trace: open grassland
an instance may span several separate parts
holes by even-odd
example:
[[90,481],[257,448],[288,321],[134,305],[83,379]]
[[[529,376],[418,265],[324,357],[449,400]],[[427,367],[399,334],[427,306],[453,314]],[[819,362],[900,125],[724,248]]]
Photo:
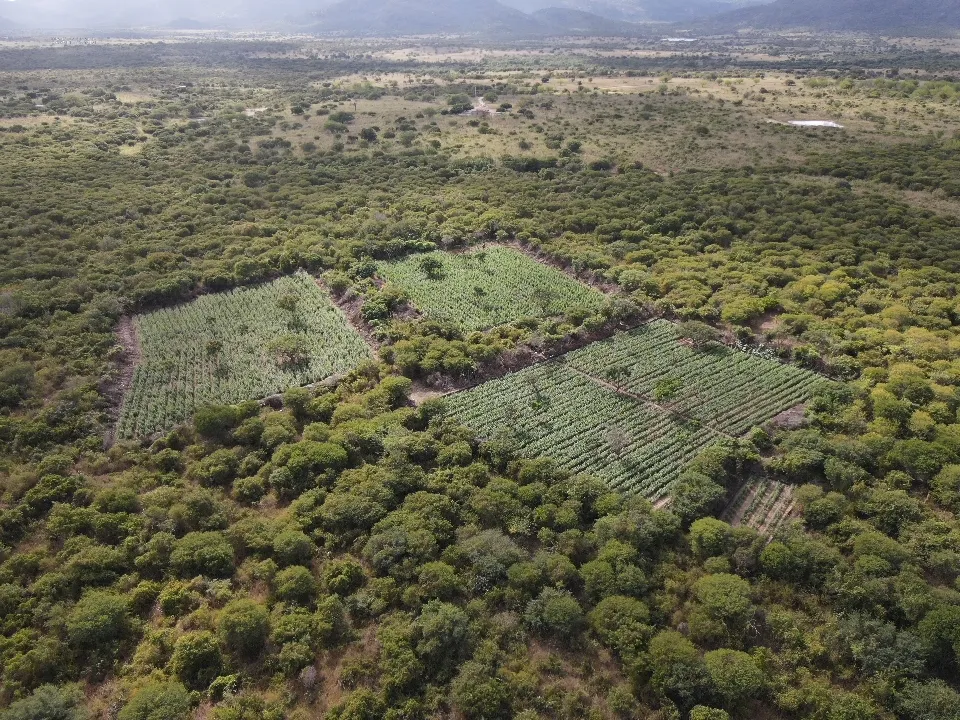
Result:
[[739,435],[810,397],[815,388],[826,381],[813,373],[724,347],[695,350],[680,344],[673,323],[659,321],[583,348],[552,361],[447,397],[449,412],[462,423],[479,431],[484,437],[506,437],[517,443],[525,454],[552,456],[566,470],[591,473],[605,479],[616,489],[657,499],[665,496],[682,468],[701,450],[726,436]]
[[716,344],[703,349],[693,349],[678,342],[677,326],[667,321],[659,320],[631,331],[591,345],[569,355],[566,359],[570,366],[588,375],[604,379],[620,389],[660,402],[674,411],[729,435],[739,435],[808,399],[816,388],[828,382],[815,373]]
[[496,247],[492,249],[461,254],[435,253],[413,255],[399,261],[380,263],[377,270],[381,277],[401,288],[420,312],[429,318],[451,322],[466,331],[481,330],[529,317],[553,317],[575,310],[595,311],[601,308],[605,300],[602,293],[528,257],[521,252],[508,248]]
[[210,404],[229,404],[262,397],[296,386],[305,385],[348,370],[371,356],[370,350],[333,302],[307,273],[299,273],[262,286],[202,297],[188,304],[139,316],[135,322],[143,354],[123,403],[117,432],[118,437],[138,437],[164,429],[191,416],[198,407]]

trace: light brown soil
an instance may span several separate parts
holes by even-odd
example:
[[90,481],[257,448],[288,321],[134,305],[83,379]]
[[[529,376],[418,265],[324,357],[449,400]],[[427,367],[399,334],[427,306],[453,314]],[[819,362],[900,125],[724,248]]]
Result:
[[762,482],[753,488],[743,499],[731,518],[730,523],[733,526],[739,526],[742,522],[745,514],[752,504],[758,493],[765,489],[765,485]]
[[334,295],[320,278],[313,276],[315,282],[343,312],[353,327],[375,351],[379,351],[381,344],[375,337],[372,329],[363,318],[361,312],[363,305],[362,297],[349,291],[338,297]]
[[415,406],[419,406],[425,401],[441,397],[445,394],[441,391],[430,387],[420,382],[415,382],[411,390],[409,397]]
[[790,430],[791,429],[796,429],[803,426],[805,422],[806,404],[799,404],[780,413],[770,420],[769,423],[772,427]]
[[122,348],[122,352],[115,362],[110,381],[102,385],[100,389],[102,394],[108,399],[110,406],[111,425],[104,438],[104,443],[106,447],[112,446],[115,441],[115,424],[119,417],[120,409],[124,397],[132,385],[136,367],[140,364],[142,357],[142,352],[134,321],[131,316],[124,316],[120,318],[116,332],[117,342]]

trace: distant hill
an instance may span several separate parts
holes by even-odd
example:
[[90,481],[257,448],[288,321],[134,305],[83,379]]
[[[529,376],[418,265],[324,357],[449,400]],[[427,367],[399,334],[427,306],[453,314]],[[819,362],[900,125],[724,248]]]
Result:
[[586,12],[609,19],[636,22],[668,22],[687,21],[730,11],[748,5],[759,4],[770,0],[501,0],[507,5],[530,13],[549,8],[559,8]]
[[495,0],[348,0],[344,0],[316,14],[319,22],[313,29],[318,31],[368,35],[407,35],[444,33],[459,34],[498,34],[515,36],[553,34],[630,34],[636,30],[630,23],[602,17],[588,12],[566,8],[548,8],[529,14]]
[[479,33],[500,31],[507,32],[535,31],[537,24],[530,16],[493,0],[456,0],[449,2],[434,0],[344,0],[318,13],[319,21],[316,30],[369,35],[396,35],[475,32]]
[[565,8],[551,7],[532,13],[533,19],[537,21],[541,27],[541,31],[556,34],[609,35],[627,35],[634,34],[637,29],[634,24],[623,20],[612,19],[583,11]]
[[833,32],[852,31],[886,34],[951,34],[960,30],[960,0],[777,0],[771,4],[737,11],[721,15],[704,22],[702,26],[710,31],[729,31],[748,28],[777,30],[790,29],[804,29]]
[[189,18],[178,18],[167,24],[167,28],[175,30],[204,30],[213,27],[210,23],[203,22]]

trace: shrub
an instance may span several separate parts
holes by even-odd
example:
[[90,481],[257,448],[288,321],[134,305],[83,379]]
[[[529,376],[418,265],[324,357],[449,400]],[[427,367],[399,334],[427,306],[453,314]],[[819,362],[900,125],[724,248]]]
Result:
[[146,685],[134,694],[131,700],[123,707],[118,716],[118,720],[185,720],[190,713],[191,708],[190,695],[184,686],[177,682],[154,682]]
[[312,540],[305,534],[297,530],[290,529],[280,533],[274,538],[273,545],[274,558],[282,565],[309,565],[315,554],[316,548]]
[[310,604],[315,598],[317,590],[317,583],[312,573],[308,568],[301,566],[291,566],[279,572],[274,579],[274,592],[277,599],[289,603],[304,605]]
[[83,699],[83,692],[75,686],[56,687],[52,685],[43,685],[35,690],[31,695],[13,703],[0,716],[4,720],[86,720],[88,714],[82,705]]
[[170,668],[176,676],[182,680],[187,687],[196,690],[205,690],[219,674],[222,668],[222,660],[219,646],[215,637],[212,633],[204,631],[185,634],[178,638],[170,662]]
[[529,603],[524,614],[524,621],[531,629],[540,634],[567,642],[574,641],[584,626],[584,615],[581,607],[574,597],[567,592],[556,590],[552,588],[545,588],[540,595]]
[[129,634],[131,627],[127,601],[123,596],[107,591],[87,591],[68,616],[66,624],[67,635],[71,645],[83,656],[103,653],[112,655],[117,651],[116,644]]
[[260,654],[269,632],[269,619],[266,609],[251,599],[239,599],[228,604],[223,610],[219,618],[218,631],[221,641],[230,652],[239,658],[252,658]]
[[176,542],[170,557],[170,564],[173,571],[182,577],[192,577],[200,575],[216,578],[228,578],[234,573],[234,557],[233,548],[223,533],[210,531],[211,532],[191,532]]

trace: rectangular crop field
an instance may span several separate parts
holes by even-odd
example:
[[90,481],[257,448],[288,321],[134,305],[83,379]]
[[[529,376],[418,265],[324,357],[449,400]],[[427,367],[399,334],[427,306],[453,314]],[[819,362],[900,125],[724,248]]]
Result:
[[[682,468],[701,450],[723,438],[737,435],[808,399],[817,386],[828,381],[813,373],[723,347],[698,351],[680,344],[674,324],[659,321],[580,349],[554,360],[446,397],[450,415],[487,438],[502,432],[512,435],[525,455],[553,457],[564,469],[601,476],[617,489],[655,499],[665,497]],[[657,391],[666,384],[672,391],[667,398]]]
[[672,410],[727,434],[738,436],[810,398],[813,392],[829,382],[816,373],[732,349],[718,344],[699,350],[680,344],[676,324],[662,320],[657,320],[636,329],[590,345],[566,356],[567,362],[577,370],[611,383],[620,389],[652,399],[665,388],[674,390],[658,402]]
[[663,497],[681,469],[701,450],[723,437],[710,429],[688,422],[652,405],[619,393],[559,362],[534,366],[446,398],[449,411],[458,421],[489,438],[504,430],[513,436],[527,456],[552,456],[566,470],[592,474],[604,478],[616,489],[655,498]]
[[529,257],[519,251],[504,247],[496,247],[488,250],[457,254],[438,252],[412,255],[399,261],[378,263],[378,274],[384,279],[400,287],[407,293],[416,309],[428,318],[449,322],[466,331],[482,330],[529,317],[542,318],[558,316],[575,309],[599,310],[606,300],[601,292]]
[[795,507],[793,497],[794,487],[774,480],[754,479],[743,484],[732,499],[720,518],[734,525],[742,525],[752,527],[764,534],[771,535],[792,515]]
[[302,272],[261,286],[201,297],[181,306],[135,317],[142,355],[130,387],[124,399],[117,430],[118,438],[137,437],[166,429],[189,418],[197,408],[209,404],[230,404],[263,397],[348,371],[372,356],[368,346],[313,278]]

